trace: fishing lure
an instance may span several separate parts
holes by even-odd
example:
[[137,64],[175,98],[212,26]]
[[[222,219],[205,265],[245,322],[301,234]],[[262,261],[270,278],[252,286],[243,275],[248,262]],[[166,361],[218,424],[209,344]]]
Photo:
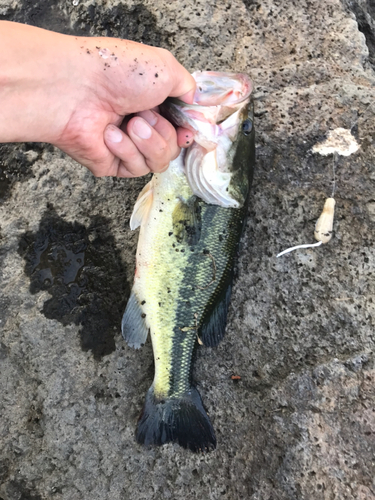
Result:
[[279,253],[277,257],[284,255],[297,249],[306,248],[317,247],[330,241],[332,237],[335,205],[335,201],[334,197],[336,185],[335,180],[335,167],[337,163],[338,155],[344,156],[348,156],[358,151],[359,146],[349,129],[338,128],[329,132],[327,139],[323,142],[315,145],[312,149],[313,152],[326,156],[330,154],[334,154],[333,163],[333,187],[331,197],[326,199],[322,212],[315,225],[314,236],[318,243],[311,244],[304,244],[291,247]]
[[294,246],[287,249],[279,253],[276,257],[279,257],[285,254],[293,251],[297,249],[306,248],[317,247],[330,241],[332,237],[333,227],[334,213],[335,201],[332,197],[326,199],[322,212],[316,223],[314,232],[314,236],[318,243],[310,244],[306,244]]
[[335,198],[327,198],[324,205],[323,210],[321,214],[316,223],[314,234],[315,239],[319,242],[326,243],[330,241],[332,236],[334,215],[335,202]]

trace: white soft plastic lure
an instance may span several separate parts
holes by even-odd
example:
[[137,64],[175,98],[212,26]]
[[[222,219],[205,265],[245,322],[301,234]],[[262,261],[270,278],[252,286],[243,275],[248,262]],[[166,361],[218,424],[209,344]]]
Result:
[[327,198],[324,205],[323,210],[321,214],[316,223],[314,234],[316,240],[321,242],[326,243],[330,241],[332,236],[334,215],[335,202],[334,198]]

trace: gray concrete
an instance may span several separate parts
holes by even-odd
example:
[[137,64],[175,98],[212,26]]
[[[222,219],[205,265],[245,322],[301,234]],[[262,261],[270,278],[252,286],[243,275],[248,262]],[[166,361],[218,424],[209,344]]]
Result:
[[[372,0],[327,0],[282,2],[277,0],[201,0],[143,2],[81,1],[76,8],[69,2],[0,0],[0,16],[69,33],[128,37],[168,48],[190,69],[217,69],[250,73],[255,83],[257,142],[257,164],[252,197],[233,294],[226,337],[217,349],[200,348],[194,376],[216,430],[218,443],[215,453],[195,455],[173,444],[147,451],[134,442],[134,430],[153,371],[151,344],[134,352],[122,342],[118,325],[132,283],[136,236],[127,229],[132,207],[144,180],[94,179],[89,172],[53,148],[33,144],[0,146],[0,221],[0,328],[0,500],[7,500],[240,499],[263,500],[375,500],[374,336],[375,114],[375,8]],[[309,150],[335,127],[351,128],[361,146],[359,152],[347,158],[340,157],[336,168],[337,204],[333,238],[327,245],[276,258],[278,252],[293,244],[313,242],[314,224],[332,187],[332,157],[318,157]],[[235,383],[230,376],[239,375],[242,379]]]

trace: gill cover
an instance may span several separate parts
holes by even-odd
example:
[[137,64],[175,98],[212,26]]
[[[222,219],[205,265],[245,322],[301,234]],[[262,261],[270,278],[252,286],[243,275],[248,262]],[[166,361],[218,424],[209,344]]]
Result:
[[236,167],[233,162],[238,144],[238,137],[242,132],[242,124],[248,119],[250,98],[252,87],[251,81],[246,75],[231,73],[207,72],[194,72],[193,76],[198,84],[193,104],[187,104],[175,99],[168,100],[163,107],[168,117],[178,125],[185,127],[193,131],[195,136],[193,145],[188,148],[184,159],[185,171],[188,182],[195,195],[207,203],[229,208],[238,208],[243,205],[245,200],[235,194],[241,191],[240,186],[233,185],[234,181],[238,182],[238,176],[232,176]]

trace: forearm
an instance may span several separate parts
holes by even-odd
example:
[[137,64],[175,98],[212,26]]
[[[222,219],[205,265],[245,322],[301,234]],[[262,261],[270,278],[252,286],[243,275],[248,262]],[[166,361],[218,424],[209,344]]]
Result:
[[[21,24],[0,21],[0,44],[2,48],[0,55],[0,100],[1,104],[0,119],[0,142],[35,141],[53,142],[56,135],[66,121],[72,110],[64,101],[64,96],[69,90],[75,69],[70,62],[67,69],[66,54],[72,44],[69,37]],[[73,101],[71,107],[75,106]]]

